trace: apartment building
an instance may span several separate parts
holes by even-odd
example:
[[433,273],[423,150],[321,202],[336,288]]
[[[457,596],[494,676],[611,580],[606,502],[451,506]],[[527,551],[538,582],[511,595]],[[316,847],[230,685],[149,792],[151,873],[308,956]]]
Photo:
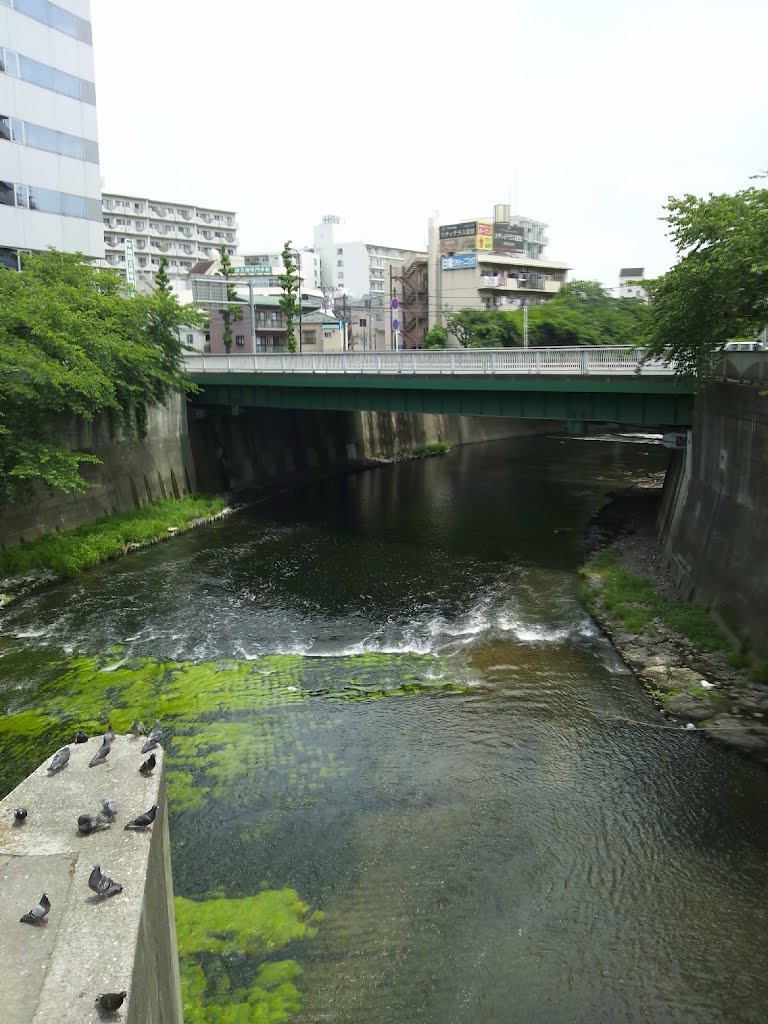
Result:
[[107,264],[122,273],[136,286],[146,283],[152,284],[162,255],[167,258],[167,271],[174,287],[178,288],[198,261],[212,258],[224,244],[230,257],[236,256],[238,243],[236,213],[232,211],[113,193],[104,193],[102,203],[104,253]]
[[[249,281],[255,294],[278,296],[283,293],[278,277],[286,272],[281,252],[273,252],[239,254],[233,261],[233,275],[240,287],[244,281]],[[324,306],[324,295],[321,278],[320,257],[312,249],[297,249],[292,251],[294,256],[294,271],[300,277],[302,300],[313,301],[316,306]]]
[[566,263],[547,258],[544,251],[548,242],[545,233],[546,225],[523,217],[511,216],[508,205],[497,204],[492,219],[482,219],[442,225],[430,220],[428,272],[429,287],[428,310],[429,327],[442,322],[446,312],[464,309],[512,309],[545,301],[555,295],[566,280],[569,267]]
[[647,303],[651,301],[649,293],[641,283],[645,276],[643,267],[632,267],[630,268],[621,268],[619,275],[618,298],[632,298],[639,299]]
[[0,0],[0,264],[16,269],[19,265],[19,251],[53,248],[98,258],[103,255],[103,230],[101,220],[101,193],[93,53],[89,0]]
[[335,237],[335,230],[341,218],[331,215],[323,216],[322,223],[314,228],[314,250],[320,257],[322,285],[334,296],[346,295],[354,299],[369,295],[374,299],[388,300],[390,291],[390,277],[399,277],[403,266],[410,257],[421,254],[413,250],[391,247],[360,241],[338,241]]

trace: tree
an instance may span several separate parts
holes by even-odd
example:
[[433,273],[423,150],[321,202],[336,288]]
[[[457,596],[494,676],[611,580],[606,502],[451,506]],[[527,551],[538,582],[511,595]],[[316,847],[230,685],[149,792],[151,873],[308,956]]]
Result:
[[168,262],[166,255],[160,255],[159,264],[155,277],[156,289],[159,294],[167,298],[172,297],[173,293],[167,271]]
[[425,334],[424,347],[430,349],[441,348],[445,348],[448,340],[448,331],[442,325],[436,324]]
[[226,299],[229,304],[223,307],[220,312],[223,324],[223,342],[226,352],[230,353],[233,341],[232,325],[242,317],[242,307],[237,302],[238,297],[235,286],[229,280],[232,270],[232,265],[226,247],[223,243],[219,250],[220,267],[218,274],[224,277],[226,282]]
[[297,298],[300,282],[299,276],[295,271],[294,253],[290,247],[292,242],[288,240],[285,244],[282,254],[284,273],[277,277],[283,292],[279,301],[279,305],[284,317],[286,326],[286,342],[289,352],[296,352],[294,321],[299,311],[299,302]]
[[180,328],[200,324],[202,315],[192,306],[181,306],[174,296],[124,294],[124,281],[113,270],[96,268],[77,255],[51,251],[24,255],[22,272],[0,269],[0,497],[8,501],[20,496],[31,481],[38,480],[63,491],[83,491],[88,485],[80,473],[80,464],[99,461],[94,456],[70,450],[64,440],[66,421],[75,415],[89,421],[107,415],[114,427],[121,423],[127,436],[140,437],[145,433],[148,408],[163,403],[171,392],[196,390],[183,370]]
[[735,337],[752,337],[764,327],[768,318],[768,189],[751,187],[732,194],[711,194],[705,199],[688,194],[682,199],[671,198],[666,206],[668,231],[680,258],[671,271],[649,284],[652,299],[653,319],[649,341],[649,353],[675,363],[678,373],[705,378],[711,374],[714,362],[724,343]]
[[[640,346],[645,343],[651,312],[647,304],[638,299],[620,299],[615,297],[597,281],[575,280],[564,285],[552,299],[528,307],[529,344],[534,347],[590,345],[627,345]],[[513,323],[518,334],[523,335],[523,311],[517,310],[502,314]]]
[[511,347],[521,343],[515,325],[500,310],[482,310],[466,309],[447,313],[446,321],[448,331],[456,337],[462,347],[478,347],[482,348],[501,347]]

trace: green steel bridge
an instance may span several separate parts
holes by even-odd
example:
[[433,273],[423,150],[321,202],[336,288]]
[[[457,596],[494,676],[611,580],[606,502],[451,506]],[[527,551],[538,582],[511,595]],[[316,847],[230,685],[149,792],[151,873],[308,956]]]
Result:
[[585,422],[608,422],[660,429],[688,427],[693,421],[694,383],[676,377],[672,368],[655,359],[644,362],[642,350],[623,347],[572,348],[419,350],[392,352],[285,353],[238,355],[191,355],[186,358],[186,368],[201,391],[190,399],[194,406],[216,406],[327,410],[425,413],[561,420],[574,432],[582,432]]

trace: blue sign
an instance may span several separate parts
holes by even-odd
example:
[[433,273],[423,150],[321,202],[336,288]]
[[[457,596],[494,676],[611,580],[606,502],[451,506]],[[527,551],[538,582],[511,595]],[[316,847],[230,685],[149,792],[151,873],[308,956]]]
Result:
[[443,256],[442,261],[442,270],[469,269],[477,267],[477,258],[475,253],[467,253],[450,256]]
[[392,330],[396,332],[399,331],[400,326],[399,321],[398,319],[393,319],[392,324]]
[[399,304],[397,299],[393,298],[391,302],[391,307],[394,311],[395,310],[397,309]]

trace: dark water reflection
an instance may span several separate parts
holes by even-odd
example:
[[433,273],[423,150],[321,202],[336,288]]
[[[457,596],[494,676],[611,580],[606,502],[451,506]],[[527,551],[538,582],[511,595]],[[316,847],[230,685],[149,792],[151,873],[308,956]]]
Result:
[[[257,776],[246,771],[214,808],[180,814],[172,823],[176,892],[198,898],[220,888],[232,897],[289,885],[327,915],[314,938],[289,951],[303,967],[301,1023],[506,1022],[597,1024],[644,1021],[701,1024],[763,1022],[767,1014],[765,883],[768,802],[764,773],[690,734],[667,729],[596,629],[578,601],[576,578],[583,526],[611,488],[666,461],[656,446],[540,439],[465,448],[449,456],[317,486],[269,502],[227,523],[177,540],[26,600],[1,622],[0,700],[19,703],[19,686],[39,686],[52,652],[97,653],[119,643],[131,654],[162,660],[248,659],[275,652],[301,655],[301,685],[311,697],[275,711],[278,726],[294,737],[294,761]],[[321,694],[330,679],[353,669],[354,655],[379,653],[367,671],[383,687],[396,687],[412,653],[437,656],[417,669],[469,682],[463,694],[427,693],[341,703]],[[23,656],[29,670],[3,669]]]

